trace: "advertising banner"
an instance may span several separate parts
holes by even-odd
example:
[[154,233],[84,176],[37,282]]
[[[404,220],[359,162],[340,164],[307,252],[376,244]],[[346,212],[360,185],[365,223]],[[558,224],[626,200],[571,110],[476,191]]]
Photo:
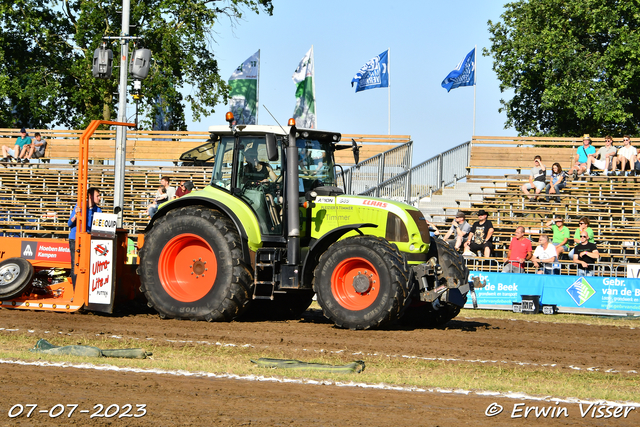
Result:
[[114,259],[113,240],[107,239],[91,239],[91,249],[89,279],[89,294],[88,299],[89,307],[94,304],[111,306],[112,302],[114,283]]
[[[559,312],[564,312],[604,314],[640,313],[640,279],[631,278],[593,277],[586,277],[507,273],[491,273],[472,271],[469,278],[478,277],[481,281],[486,281],[486,287],[475,290],[479,308],[489,308],[510,310],[513,302],[521,302],[523,295],[535,295],[540,296],[540,305],[556,305]],[[470,300],[465,307],[469,308],[473,307]]]

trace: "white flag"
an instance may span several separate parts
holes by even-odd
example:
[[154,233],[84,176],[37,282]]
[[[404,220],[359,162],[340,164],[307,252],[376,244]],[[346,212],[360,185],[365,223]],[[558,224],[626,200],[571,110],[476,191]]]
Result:
[[231,86],[229,106],[230,110],[234,115],[236,124],[257,124],[258,102],[259,75],[260,61],[260,49],[256,53],[242,63],[234,72],[229,79],[229,85]]
[[315,100],[314,69],[314,62],[313,45],[297,67],[292,77],[293,81],[296,85],[296,105],[293,116],[296,122],[299,127],[313,129],[317,128]]

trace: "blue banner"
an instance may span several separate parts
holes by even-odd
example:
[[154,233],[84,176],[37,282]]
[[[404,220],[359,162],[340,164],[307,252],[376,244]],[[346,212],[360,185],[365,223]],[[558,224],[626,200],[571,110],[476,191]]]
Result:
[[361,68],[354,77],[351,82],[352,88],[355,82],[357,84],[356,93],[364,90],[389,86],[388,50],[371,59],[364,65]]
[[[486,280],[486,286],[476,290],[478,308],[488,308],[511,309],[512,303],[521,301],[522,295],[535,295],[540,296],[540,304],[557,306],[559,312],[606,314],[608,310],[613,314],[634,312],[640,314],[640,279],[604,277],[583,277],[555,275],[522,274],[512,273],[491,273],[472,271],[468,279],[478,276],[481,282]],[[465,307],[471,308],[470,299]]]
[[449,91],[462,86],[471,86],[475,85],[475,47],[457,66],[454,70],[450,72],[446,78],[442,81],[441,86]]

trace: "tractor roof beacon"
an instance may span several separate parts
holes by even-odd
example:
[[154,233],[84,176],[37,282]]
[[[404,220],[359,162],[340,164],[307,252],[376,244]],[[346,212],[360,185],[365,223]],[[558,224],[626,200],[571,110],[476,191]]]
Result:
[[163,317],[215,321],[230,321],[247,311],[264,310],[277,317],[297,316],[307,309],[315,293],[325,316],[338,326],[353,329],[384,327],[407,314],[406,318],[426,324],[440,324],[456,316],[473,289],[462,257],[440,239],[431,239],[426,221],[419,210],[404,203],[365,196],[346,195],[338,185],[333,151],[352,146],[339,144],[340,133],[297,128],[291,119],[287,128],[271,126],[233,125],[233,116],[227,112],[228,126],[211,126],[209,142],[183,154],[180,160],[186,164],[208,163],[213,165],[212,179],[208,187],[163,204],[146,229],[139,270],[141,288],[149,303]]

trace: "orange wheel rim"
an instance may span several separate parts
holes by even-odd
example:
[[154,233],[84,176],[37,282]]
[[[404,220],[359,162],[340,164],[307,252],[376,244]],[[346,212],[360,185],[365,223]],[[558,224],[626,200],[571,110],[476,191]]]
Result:
[[339,304],[343,307],[350,310],[362,310],[371,306],[378,296],[380,288],[380,280],[377,271],[370,262],[362,258],[349,258],[339,263],[332,275],[331,280],[331,288],[333,295]]
[[217,260],[215,252],[205,240],[195,234],[181,234],[171,239],[165,246],[160,255],[158,270],[160,281],[166,292],[173,298],[182,302],[192,302],[203,298],[213,287],[217,274]]

